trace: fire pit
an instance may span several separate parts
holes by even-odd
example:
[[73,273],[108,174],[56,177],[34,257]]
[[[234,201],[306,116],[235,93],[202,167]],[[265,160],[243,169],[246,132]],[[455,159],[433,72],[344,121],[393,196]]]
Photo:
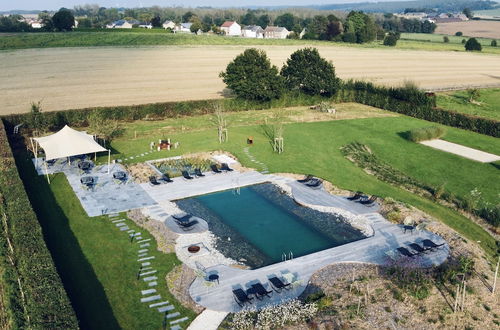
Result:
[[196,245],[192,245],[188,247],[188,251],[191,253],[196,253],[200,251],[200,247]]

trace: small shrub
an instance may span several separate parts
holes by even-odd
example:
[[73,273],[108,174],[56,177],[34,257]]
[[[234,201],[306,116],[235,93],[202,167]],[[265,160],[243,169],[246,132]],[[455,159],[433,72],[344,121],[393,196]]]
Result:
[[484,309],[489,312],[491,311],[491,307],[485,304],[483,304]]
[[480,51],[482,50],[482,46],[481,45],[475,38],[471,38],[465,43],[465,47],[466,51]]
[[413,142],[418,142],[428,140],[441,138],[445,133],[445,129],[441,127],[436,126],[432,126],[430,127],[426,127],[414,129],[409,131],[407,134],[408,139]]
[[393,210],[387,213],[387,219],[392,222],[395,223],[399,223],[401,219],[401,213],[399,211]]
[[461,43],[464,44],[468,41],[466,39],[462,39]]
[[449,43],[449,41],[450,41],[448,36],[444,36],[443,38],[443,42],[445,43]]
[[497,41],[496,40],[492,40],[490,45],[493,47],[497,47]]
[[460,31],[459,31],[455,33],[455,36],[461,36],[464,34]]
[[396,46],[398,40],[395,35],[389,34],[384,38],[383,45],[388,46]]

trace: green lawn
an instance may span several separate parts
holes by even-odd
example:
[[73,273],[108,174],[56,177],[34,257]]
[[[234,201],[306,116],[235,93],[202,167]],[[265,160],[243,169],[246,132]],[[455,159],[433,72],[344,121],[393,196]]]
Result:
[[480,89],[480,96],[478,99],[479,104],[470,103],[468,98],[467,91],[463,90],[438,93],[437,96],[437,105],[442,108],[455,111],[493,119],[500,120],[500,88],[492,88],[490,89]]
[[[0,50],[31,48],[66,47],[118,46],[159,45],[302,45],[306,46],[327,45],[342,47],[375,48],[392,49],[392,47],[383,46],[381,40],[365,44],[354,44],[313,40],[271,39],[260,39],[203,35],[199,36],[191,34],[175,34],[167,33],[161,30],[145,31],[106,31],[98,30],[94,32],[46,33],[42,32],[30,33],[0,33]],[[409,34],[411,40],[400,40],[395,48],[413,50],[446,51],[465,51],[463,45],[456,43],[443,43],[442,38],[436,42],[424,41],[434,37],[430,34]],[[484,46],[482,53],[500,54],[500,47]]]
[[[36,175],[30,162],[19,155],[18,165],[30,199],[42,226],[45,239],[75,310],[82,329],[162,329],[163,315],[155,309],[148,308],[147,303],[140,303],[140,291],[149,288],[143,281],[135,279],[140,265],[137,261],[138,245],[130,242],[125,232],[120,232],[107,216],[90,218],[86,214],[64,175],[58,174],[52,178],[50,187],[42,177]],[[157,290],[162,297],[175,305],[175,309],[192,320],[196,313],[182,307],[168,291],[164,277],[179,262],[174,254],[164,254],[157,251],[154,239],[148,232],[134,225],[132,221],[127,221],[130,228],[143,233],[142,238],[153,238],[149,254],[155,257],[153,264],[158,271],[158,283]]]
[[[281,155],[273,154],[269,145],[262,133],[260,126],[246,126],[229,128],[230,141],[222,145],[217,144],[216,129],[203,130],[201,122],[208,123],[207,117],[189,118],[198,129],[190,131],[185,127],[184,133],[173,131],[169,134],[161,135],[180,142],[181,147],[177,150],[165,151],[133,159],[134,163],[150,159],[180,155],[185,153],[223,149],[231,152],[239,158],[243,164],[252,167],[253,165],[243,152],[247,136],[253,136],[256,142],[251,148],[251,153],[267,165],[272,172],[313,173],[343,188],[354,190],[360,190],[385,197],[389,196],[415,206],[435,216],[470,239],[478,241],[491,254],[495,247],[494,240],[482,229],[457,213],[434,203],[379,181],[362,171],[340,154],[339,147],[356,140],[366,144],[382,159],[411,176],[428,184],[437,185],[445,183],[446,189],[457,195],[464,196],[476,187],[480,190],[484,199],[492,203],[498,203],[498,192],[500,188],[498,177],[498,169],[493,165],[479,163],[410,142],[402,138],[399,134],[412,128],[428,126],[428,122],[404,116],[307,123],[291,123],[286,125],[285,138],[285,153]],[[483,150],[500,154],[500,144],[497,139],[463,130],[448,128],[447,140],[471,146],[481,145]],[[155,140],[159,137],[148,136],[135,139],[129,137],[115,140],[112,144],[114,150],[122,155],[114,154],[116,158],[140,154],[148,149],[149,142]],[[127,125],[127,130],[134,130],[137,126],[147,130],[149,123],[138,122]],[[170,126],[171,122],[167,120],[164,126]]]

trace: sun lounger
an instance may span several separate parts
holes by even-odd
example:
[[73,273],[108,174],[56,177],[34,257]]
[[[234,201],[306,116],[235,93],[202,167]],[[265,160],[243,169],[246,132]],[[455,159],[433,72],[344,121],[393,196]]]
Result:
[[408,257],[412,258],[416,255],[418,255],[418,253],[413,253],[411,252],[407,249],[403,247],[398,247],[396,250],[402,255],[406,257]]
[[319,187],[322,183],[322,180],[321,180],[317,178],[314,178],[309,181],[310,182],[305,183],[306,186],[313,188]]
[[412,243],[408,245],[411,248],[415,251],[420,254],[425,253],[431,248],[429,248],[423,247],[416,243]]
[[155,185],[159,185],[162,184],[158,182],[156,176],[150,176],[149,179],[150,185],[155,186]]
[[445,243],[437,244],[432,241],[433,240],[428,239],[424,239],[422,242],[423,246],[430,249],[436,249],[440,247],[445,245]]
[[300,183],[304,183],[308,182],[314,178],[314,176],[310,174],[308,175],[303,179],[298,180],[296,181]]
[[289,290],[291,285],[290,283],[286,283],[286,284],[280,279],[277,277],[273,277],[268,279],[273,289],[277,292],[281,292],[283,288]]
[[182,215],[176,214],[177,215],[172,215],[172,216],[176,222],[180,222],[187,223],[192,217],[192,215],[190,214],[186,214]]
[[347,197],[348,200],[355,201],[361,198],[362,196],[363,198],[363,193],[359,191],[357,191],[353,196]]
[[184,179],[189,180],[193,179],[194,177],[191,176],[188,172],[184,170],[185,171],[181,171],[181,173],[184,178]]
[[253,288],[257,298],[261,300],[264,296],[271,297],[270,294],[274,291],[267,291],[263,285],[259,282],[260,283],[252,284],[252,288]]
[[218,169],[217,165],[213,164],[211,165],[210,166],[210,167],[214,173],[222,173],[222,171]]
[[371,206],[375,202],[377,197],[374,195],[369,198],[367,198],[361,199],[357,201],[359,203],[367,206]]
[[227,163],[222,163],[221,166],[220,170],[221,169],[223,171],[229,172],[234,170],[230,168],[229,167]]
[[232,291],[233,293],[234,298],[237,304],[241,307],[243,307],[245,303],[249,303],[249,304],[253,303],[250,301],[254,298],[251,298],[247,295],[243,289],[239,288]]
[[165,183],[169,183],[174,181],[170,178],[170,177],[168,173],[164,173],[160,179],[161,180],[165,182]]
[[195,171],[195,176],[199,177],[203,177],[206,176],[202,173],[200,168],[196,168]]

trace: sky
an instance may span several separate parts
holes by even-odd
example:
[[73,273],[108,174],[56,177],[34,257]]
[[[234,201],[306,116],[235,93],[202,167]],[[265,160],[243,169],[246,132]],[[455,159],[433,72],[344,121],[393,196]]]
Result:
[[[201,6],[224,7],[268,6],[279,6],[284,5],[297,6],[341,3],[372,2],[376,0],[239,0],[237,1],[231,0],[137,0],[69,0],[0,0],[0,11],[15,10],[55,10],[63,7],[72,8],[76,5],[80,5],[88,3],[97,3],[101,6],[106,7],[147,7],[155,5],[168,7],[171,6],[194,7]],[[397,1],[395,0],[383,0],[386,1]]]

